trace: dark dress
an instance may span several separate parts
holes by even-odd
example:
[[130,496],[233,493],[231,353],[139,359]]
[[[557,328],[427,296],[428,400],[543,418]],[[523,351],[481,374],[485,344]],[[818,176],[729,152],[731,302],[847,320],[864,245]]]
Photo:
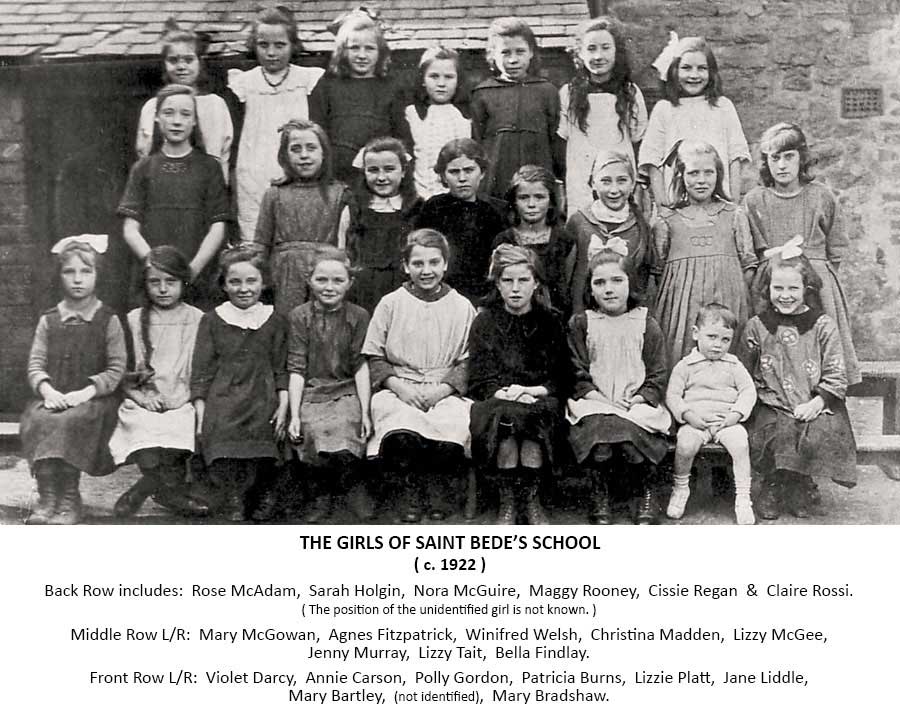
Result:
[[[26,407],[21,418],[22,453],[31,465],[46,459],[59,459],[87,474],[97,476],[109,474],[116,468],[107,445],[117,423],[118,393],[96,397],[76,407],[56,412],[44,408],[42,398],[31,402]],[[44,369],[55,389],[63,393],[81,389],[91,384],[90,377],[104,372],[108,368],[107,335],[111,320],[115,320],[119,330],[118,320],[109,308],[101,305],[90,321],[62,321],[58,309],[54,308],[44,313],[47,324],[47,361]],[[120,357],[124,366],[124,352]]]
[[505,202],[494,199],[480,197],[473,201],[461,200],[448,193],[435,196],[426,201],[416,222],[416,228],[431,228],[440,232],[447,238],[450,249],[450,259],[445,281],[470,300],[479,300],[487,294],[491,287],[487,277],[494,238],[507,227]]
[[567,223],[566,228],[576,241],[577,250],[572,282],[572,312],[579,312],[586,308],[584,293],[586,284],[589,280],[588,265],[592,255],[612,238],[617,237],[627,242],[629,256],[635,268],[639,291],[644,295],[643,303],[653,307],[655,300],[651,276],[655,272],[661,272],[661,266],[657,266],[651,243],[649,229],[644,221],[639,219],[632,208],[631,215],[622,224],[617,224],[600,221],[593,213],[590,205],[572,214]]
[[[141,234],[151,248],[163,245],[171,245],[179,249],[189,261],[193,259],[213,223],[230,221],[230,213],[227,194],[220,164],[217,159],[195,149],[184,157],[172,158],[158,152],[137,161],[132,168],[125,191],[117,211],[119,216],[132,218],[141,224]],[[189,287],[186,301],[202,309],[209,309],[220,300],[221,295],[215,280],[217,260],[213,259]],[[132,306],[141,305],[143,289],[140,283],[140,264],[133,258]]]
[[357,270],[348,299],[371,313],[381,298],[401,286],[406,280],[402,265],[401,252],[406,243],[406,237],[412,230],[424,203],[420,198],[405,202],[402,209],[394,212],[377,212],[368,206],[351,209],[351,220],[347,236],[347,251],[353,265]]
[[287,320],[275,311],[258,329],[248,329],[229,324],[214,310],[205,314],[200,322],[192,364],[191,399],[205,398],[206,404],[199,447],[207,465],[220,458],[242,459],[279,458],[270,420],[278,407],[277,390],[287,390],[286,354],[287,346]]
[[[742,337],[740,356],[753,377],[758,395],[757,405],[747,423],[753,467],[760,473],[769,473],[775,470],[788,470],[814,476],[824,476],[848,487],[856,484],[856,451],[855,442],[844,400],[848,381],[841,338],[835,321],[820,311],[811,309],[799,315],[781,315],[770,309],[749,320]],[[824,400],[826,409],[812,421],[803,422],[794,418],[793,409],[817,395]]]
[[[490,305],[475,318],[470,335],[469,348],[469,396],[475,400],[470,413],[470,427],[473,459],[482,466],[495,463],[498,446],[504,437],[501,431],[505,429],[518,440],[531,440],[541,444],[547,465],[554,465],[561,420],[561,399],[566,396],[568,367],[565,334],[558,315],[535,303],[531,312],[519,316],[510,314],[501,303]],[[495,398],[495,391],[513,385],[547,387],[549,394],[531,405]]]
[[366,360],[361,353],[369,322],[369,314],[359,306],[346,302],[333,311],[326,311],[318,302],[310,301],[294,309],[289,316],[287,371],[304,377],[304,388],[300,414],[302,442],[294,447],[301,461],[314,465],[322,465],[322,455],[345,452],[360,458],[364,456],[366,443],[360,436],[360,403],[356,392],[355,375]]
[[505,194],[513,174],[523,165],[532,164],[554,171],[552,147],[559,122],[559,92],[551,82],[541,77],[528,76],[520,82],[505,81],[498,78],[487,78],[473,89],[471,108],[472,116],[472,137],[483,145],[488,157],[490,167],[481,188],[488,194],[499,197]]
[[340,77],[328,72],[316,84],[309,98],[309,118],[323,127],[331,142],[334,153],[334,175],[339,180],[348,181],[358,172],[351,164],[361,148],[371,139],[386,136],[394,137],[403,141],[408,150],[412,145],[408,123],[405,118],[405,104],[400,85],[392,79],[375,77],[367,78]]
[[515,228],[506,229],[496,237],[492,245],[492,251],[501,244],[510,244],[530,248],[540,259],[552,306],[566,318],[570,314],[572,306],[570,282],[571,272],[567,266],[576,241],[564,226],[557,225],[552,227],[548,241],[544,243],[522,243]]

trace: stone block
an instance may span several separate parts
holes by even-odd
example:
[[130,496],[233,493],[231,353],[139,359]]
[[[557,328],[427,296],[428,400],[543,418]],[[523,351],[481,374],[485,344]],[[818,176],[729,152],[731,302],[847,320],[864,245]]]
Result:
[[17,225],[0,225],[0,245],[19,244],[30,243],[31,238],[27,227],[22,223]]

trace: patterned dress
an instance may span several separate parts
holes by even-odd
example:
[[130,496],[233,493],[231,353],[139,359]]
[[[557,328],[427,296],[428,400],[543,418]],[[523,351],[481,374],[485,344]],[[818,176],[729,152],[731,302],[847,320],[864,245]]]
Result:
[[694,345],[691,332],[700,308],[714,301],[730,308],[738,318],[738,328],[734,343],[738,343],[741,329],[751,315],[748,292],[742,271],[755,267],[756,262],[746,218],[743,212],[733,204],[717,201],[705,207],[693,206],[676,209],[661,208],[660,220],[653,229],[658,257],[665,262],[657,298],[655,316],[666,338],[669,363],[676,364],[691,351]]
[[[154,373],[151,383],[145,387],[144,392],[153,391],[162,398],[166,410],[158,412],[147,410],[128,397],[124,398],[118,410],[118,423],[110,441],[110,449],[117,465],[127,462],[130,455],[141,449],[164,448],[193,453],[195,446],[195,411],[190,399],[191,366],[199,323],[204,314],[195,307],[182,303],[172,309],[162,310],[151,307],[149,317],[149,340],[153,348],[151,364]],[[134,348],[136,368],[142,369],[147,367],[141,332],[141,308],[130,311],[127,318]]]
[[361,419],[360,403],[356,392],[355,375],[366,359],[360,354],[369,322],[369,315],[364,309],[354,304],[345,302],[336,310],[326,311],[318,302],[310,301],[296,308],[290,313],[287,366],[288,374],[299,374],[305,379],[300,417],[302,442],[295,448],[301,461],[313,465],[323,465],[322,455],[345,452],[361,458],[365,451],[365,441],[360,437]]
[[[741,345],[741,358],[753,377],[758,395],[757,406],[748,424],[751,455],[755,471],[766,473],[776,470],[788,470],[815,476],[822,475],[851,488],[856,482],[856,451],[854,438],[844,401],[848,384],[840,336],[835,321],[821,311],[810,309],[800,315],[781,315],[770,309],[751,319],[745,330]],[[826,408],[818,417],[807,423],[793,417],[794,408],[817,395],[824,400]]]
[[319,68],[298,66],[291,64],[283,81],[275,87],[269,84],[260,66],[247,71],[232,69],[228,72],[228,87],[241,103],[245,104],[245,114],[241,135],[236,166],[236,190],[241,238],[244,242],[253,241],[261,199],[273,180],[283,177],[283,171],[277,160],[280,139],[279,128],[290,119],[305,119],[309,117],[309,96],[324,72]]
[[[659,463],[667,452],[666,436],[671,426],[671,416],[663,405],[666,386],[667,368],[663,338],[660,328],[643,307],[637,307],[617,316],[610,316],[594,310],[578,313],[570,319],[568,339],[575,381],[573,394],[567,405],[567,419],[570,425],[569,439],[578,463],[584,462],[597,444],[630,443],[652,463]],[[646,402],[632,406],[626,410],[614,404],[618,399],[642,395]],[[586,399],[585,395],[596,390],[603,400]]]
[[762,303],[768,304],[768,296],[760,294],[760,285],[769,267],[768,262],[763,260],[762,252],[767,248],[781,246],[796,235],[801,235],[804,240],[802,250],[822,280],[823,288],[820,295],[824,311],[835,320],[843,347],[844,361],[849,385],[861,382],[860,369],[852,338],[852,329],[846,297],[838,277],[838,269],[849,244],[848,236],[836,199],[829,189],[816,182],[804,185],[799,193],[793,196],[783,196],[766,187],[757,187],[748,193],[744,202],[755,249],[763,262],[751,286],[755,297]]
[[337,246],[340,216],[351,195],[343,183],[334,181],[325,185],[318,181],[306,182],[293,181],[270,187],[263,196],[254,238],[255,243],[264,247],[269,253],[276,310],[287,317],[291,310],[309,300],[308,279],[312,271],[312,262],[318,247],[324,244]]
[[468,455],[470,444],[469,421],[470,400],[465,397],[467,381],[469,332],[476,313],[470,302],[454,290],[443,285],[434,295],[424,295],[408,283],[382,299],[376,308],[369,326],[362,352],[369,358],[374,388],[381,387],[388,376],[395,376],[414,386],[428,388],[445,382],[454,387],[456,393],[443,399],[426,412],[401,401],[390,389],[382,388],[372,397],[371,408],[374,433],[368,444],[367,452],[370,457],[379,455],[384,438],[392,433],[406,431],[418,434],[425,439],[462,446]]

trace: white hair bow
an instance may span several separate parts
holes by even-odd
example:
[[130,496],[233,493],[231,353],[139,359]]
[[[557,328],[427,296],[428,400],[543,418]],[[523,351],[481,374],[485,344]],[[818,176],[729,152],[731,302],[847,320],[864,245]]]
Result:
[[587,252],[588,254],[588,260],[592,259],[596,254],[603,250],[609,250],[618,254],[624,257],[628,257],[628,247],[627,242],[617,235],[604,242],[597,234],[591,234]]
[[677,50],[679,42],[679,38],[676,32],[670,30],[669,35],[669,40],[667,44],[659,55],[651,65],[657,70],[661,80],[665,81],[670,64],[677,54]]
[[803,241],[803,237],[798,234],[793,237],[781,246],[770,248],[764,251],[763,256],[767,259],[777,258],[780,260],[784,260],[802,255],[803,253],[802,247]]
[[92,234],[82,234],[63,238],[53,245],[51,249],[51,254],[58,254],[71,244],[76,243],[86,244],[99,254],[105,253],[108,246],[108,235]]

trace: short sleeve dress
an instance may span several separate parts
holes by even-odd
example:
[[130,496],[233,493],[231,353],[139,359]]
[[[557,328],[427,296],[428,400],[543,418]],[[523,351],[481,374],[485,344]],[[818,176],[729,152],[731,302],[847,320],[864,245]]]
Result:
[[[193,452],[195,447],[195,411],[190,399],[191,366],[199,323],[204,314],[198,309],[184,302],[172,309],[149,308],[149,340],[153,348],[151,364],[154,373],[151,388],[162,398],[166,410],[157,412],[143,408],[130,398],[124,398],[118,410],[118,423],[110,441],[110,449],[116,464],[123,464],[138,450],[150,448],[163,448],[189,452]],[[136,368],[147,368],[146,357],[141,336],[141,308],[128,313],[127,323],[132,336]]]
[[[547,465],[555,464],[562,413],[560,400],[566,396],[569,370],[565,334],[558,316],[537,304],[525,315],[512,315],[500,304],[494,304],[480,313],[473,323],[470,341],[469,394],[475,401],[471,408],[472,458],[482,466],[495,462],[503,426],[518,440],[532,440],[541,446]],[[534,404],[527,404],[495,398],[495,391],[513,384],[546,387],[549,393]]]
[[595,158],[600,151],[617,151],[626,155],[636,164],[633,144],[641,141],[647,126],[648,116],[643,94],[634,84],[634,103],[631,116],[623,131],[619,129],[619,118],[615,108],[617,96],[599,87],[587,95],[589,106],[585,131],[580,129],[574,117],[569,115],[570,84],[566,84],[559,90],[560,112],[558,136],[566,141],[566,201],[570,213],[587,205],[593,200],[593,193],[588,183]]
[[277,390],[287,390],[286,354],[287,340],[287,320],[275,312],[272,306],[258,303],[248,310],[240,310],[227,302],[204,315],[200,322],[192,365],[191,382],[191,400],[204,399],[206,403],[199,446],[207,465],[220,458],[241,459],[279,458],[281,454],[276,444],[270,420],[278,405]]
[[803,236],[802,252],[810,261],[824,284],[820,295],[824,311],[836,321],[843,349],[845,366],[849,385],[861,382],[860,367],[853,342],[851,321],[846,296],[838,276],[839,265],[850,244],[844,222],[834,194],[822,184],[813,182],[803,186],[798,194],[784,197],[768,187],[756,187],[746,195],[744,202],[755,249],[762,263],[751,286],[753,294],[760,302],[767,303],[767,296],[761,294],[760,286],[770,268],[762,253],[768,248],[781,246],[796,235]]
[[[126,188],[117,210],[119,216],[132,218],[141,224],[141,234],[151,248],[163,245],[175,246],[190,261],[195,255],[213,223],[230,221],[231,216],[227,193],[219,164],[214,157],[193,149],[188,155],[173,158],[159,152],[138,160],[132,167]],[[185,298],[201,309],[210,309],[221,295],[215,280],[217,260],[213,259],[191,284]],[[137,260],[133,258],[131,300],[134,307],[142,302],[143,290],[139,278],[140,267]]]
[[232,69],[228,72],[229,88],[246,109],[238,150],[236,169],[236,191],[241,239],[245,242],[252,241],[255,231],[260,202],[270,183],[284,175],[277,158],[280,137],[279,128],[289,120],[309,118],[308,97],[324,73],[321,68],[303,67],[291,64],[283,81],[275,87],[268,82],[260,66],[247,71]]
[[[668,445],[666,437],[671,427],[671,415],[663,404],[667,379],[667,368],[662,331],[644,307],[637,307],[617,316],[612,316],[593,310],[578,313],[570,319],[568,338],[575,383],[573,393],[567,404],[567,419],[570,425],[569,438],[577,462],[581,463],[588,459],[595,445],[630,443],[650,462],[659,463],[666,454]],[[640,394],[647,401],[626,410],[615,404],[616,400]],[[585,395],[596,390],[604,400],[586,399]]]
[[693,349],[692,328],[700,308],[712,302],[725,305],[733,311],[739,321],[734,343],[738,343],[741,330],[751,315],[748,292],[742,271],[755,267],[756,261],[745,213],[734,204],[717,201],[708,206],[673,209],[662,208],[660,212],[661,221],[655,226],[656,252],[665,263],[656,304],[655,316],[666,338],[669,362],[674,365]]
[[287,369],[289,374],[298,374],[305,379],[300,417],[302,441],[296,448],[300,461],[313,465],[323,465],[323,454],[346,452],[358,458],[364,457],[366,443],[360,436],[361,420],[361,406],[356,392],[355,375],[366,359],[361,352],[369,322],[369,314],[361,307],[345,301],[337,310],[327,311],[317,302],[311,301],[295,308],[290,314],[289,327]]
[[468,356],[468,339],[475,313],[472,304],[455,290],[442,285],[440,291],[434,296],[421,295],[413,286],[406,284],[383,298],[376,308],[369,326],[362,351],[370,360],[379,359],[390,365],[392,375],[414,384],[437,384],[448,381],[453,373],[457,393],[443,399],[426,412],[404,403],[389,389],[383,388],[373,395],[371,406],[374,433],[368,444],[367,452],[370,457],[379,455],[384,438],[392,433],[406,431],[416,433],[428,440],[459,445],[469,454],[470,444],[469,421],[470,399],[464,398]]

